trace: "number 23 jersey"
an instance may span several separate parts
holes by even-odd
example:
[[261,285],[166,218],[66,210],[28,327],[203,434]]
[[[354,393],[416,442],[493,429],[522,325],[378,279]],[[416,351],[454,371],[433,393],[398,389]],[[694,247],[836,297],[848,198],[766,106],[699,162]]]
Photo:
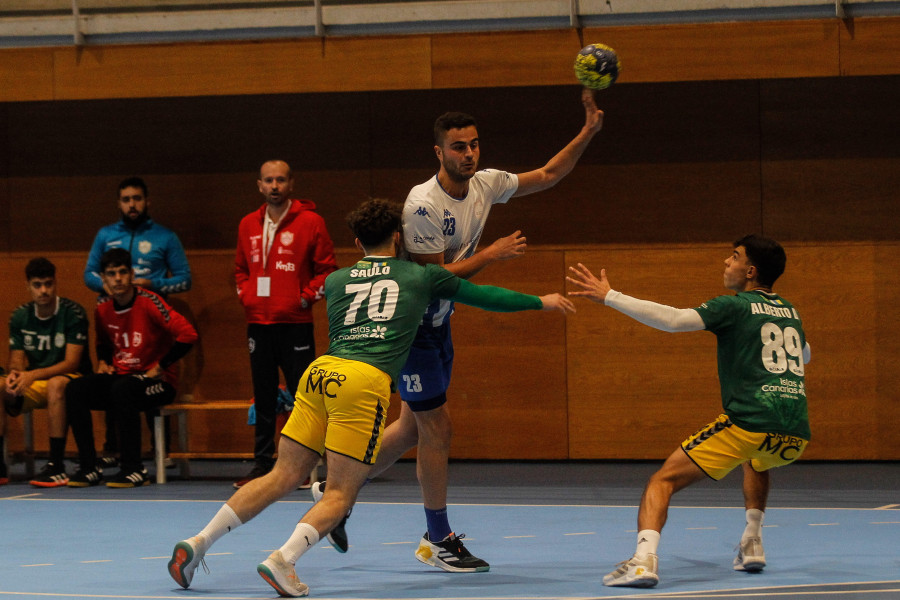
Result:
[[810,439],[803,357],[805,336],[797,310],[787,301],[775,294],[751,291],[731,296],[720,296],[706,302],[696,310],[704,321],[706,328],[718,337],[718,371],[724,411],[736,425],[749,431],[761,433],[778,433]]

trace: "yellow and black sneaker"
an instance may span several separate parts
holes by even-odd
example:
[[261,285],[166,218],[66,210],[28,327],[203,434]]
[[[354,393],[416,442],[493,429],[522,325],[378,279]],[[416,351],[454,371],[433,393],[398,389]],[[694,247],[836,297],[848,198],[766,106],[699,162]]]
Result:
[[87,471],[80,469],[72,476],[69,479],[67,485],[70,487],[89,487],[98,485],[102,479],[102,469],[95,466],[95,467]]

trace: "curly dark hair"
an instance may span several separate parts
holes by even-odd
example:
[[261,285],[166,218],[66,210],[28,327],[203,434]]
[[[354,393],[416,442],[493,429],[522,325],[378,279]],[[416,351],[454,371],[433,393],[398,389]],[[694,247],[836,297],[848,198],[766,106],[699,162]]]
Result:
[[376,198],[365,201],[347,216],[346,222],[356,238],[367,248],[372,248],[376,247],[385,241],[395,232],[400,230],[402,222],[402,205],[389,200]]

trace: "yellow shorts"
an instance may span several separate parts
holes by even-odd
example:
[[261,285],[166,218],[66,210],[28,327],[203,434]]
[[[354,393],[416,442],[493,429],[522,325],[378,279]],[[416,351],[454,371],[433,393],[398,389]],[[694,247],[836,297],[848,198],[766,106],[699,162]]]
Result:
[[296,393],[294,406],[289,419],[281,434],[320,454],[327,450],[350,457],[366,464],[374,464],[380,448],[390,401],[390,376],[367,363],[324,355],[316,359],[302,376]]
[[[35,380],[32,384],[24,393],[24,401],[20,413],[30,412],[36,409],[46,408],[48,403],[48,380]],[[71,380],[83,376],[79,373],[71,373],[62,375]],[[0,377],[0,385],[5,387],[6,381],[6,376]]]
[[682,448],[692,461],[714,480],[719,480],[741,464],[750,460],[751,467],[758,472],[786,465],[797,459],[803,453],[808,441],[801,438],[779,434],[753,433],[734,425],[726,415],[722,414],[715,420],[682,442]]

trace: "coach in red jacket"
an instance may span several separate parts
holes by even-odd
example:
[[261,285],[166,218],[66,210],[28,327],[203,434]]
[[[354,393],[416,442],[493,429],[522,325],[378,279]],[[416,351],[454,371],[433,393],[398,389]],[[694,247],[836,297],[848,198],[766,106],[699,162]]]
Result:
[[235,270],[237,291],[248,321],[248,339],[256,416],[254,457],[255,465],[247,476],[234,483],[236,488],[269,472],[273,465],[276,408],[279,382],[278,368],[282,370],[290,395],[294,396],[301,375],[315,357],[312,304],[323,297],[323,287],[326,276],[337,269],[332,241],[313,201],[290,199],[294,183],[290,167],[285,161],[273,160],[262,164],[257,185],[266,202],[262,207],[243,218],[239,226]]

